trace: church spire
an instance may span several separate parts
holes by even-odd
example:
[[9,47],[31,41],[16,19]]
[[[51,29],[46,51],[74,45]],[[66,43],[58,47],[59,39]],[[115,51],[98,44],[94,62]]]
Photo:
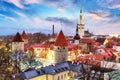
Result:
[[55,38],[54,26],[54,25],[53,23],[52,30],[52,38]]
[[82,7],[80,10],[80,24],[83,24],[82,15]]
[[54,25],[53,23],[52,30],[52,34],[54,34]]

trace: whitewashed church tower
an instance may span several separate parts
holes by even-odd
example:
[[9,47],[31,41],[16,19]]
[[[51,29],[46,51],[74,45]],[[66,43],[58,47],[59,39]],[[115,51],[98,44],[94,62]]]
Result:
[[57,37],[57,38],[54,44],[54,59],[55,61],[53,62],[57,63],[67,61],[68,57],[68,43],[62,31],[63,30],[61,30],[58,36]]
[[84,26],[82,18],[82,8],[80,11],[80,22],[81,23],[77,24],[78,28],[78,32],[80,37],[82,38],[84,35]]

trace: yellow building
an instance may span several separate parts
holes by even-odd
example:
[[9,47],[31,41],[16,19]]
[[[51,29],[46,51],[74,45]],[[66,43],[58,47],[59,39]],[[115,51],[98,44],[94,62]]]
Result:
[[70,80],[68,79],[73,78],[77,76],[78,76],[79,73],[83,72],[83,68],[82,64],[75,63],[69,62],[60,62],[62,63],[58,63],[54,65],[50,65],[43,68],[31,70],[20,73],[20,78],[23,78],[25,80]]

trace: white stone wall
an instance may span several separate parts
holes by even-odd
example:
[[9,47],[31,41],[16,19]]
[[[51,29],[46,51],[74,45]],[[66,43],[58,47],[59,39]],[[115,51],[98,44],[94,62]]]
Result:
[[24,51],[24,42],[12,42],[12,52],[14,52],[16,50],[20,50]]
[[101,61],[101,67],[114,69],[119,69],[120,71],[120,63],[110,62],[105,61]]
[[80,40],[74,40],[75,45],[76,44],[79,44],[80,42]]
[[55,57],[54,55],[55,59],[55,63],[63,62],[68,60],[68,47],[66,46],[61,46],[63,47],[59,46],[54,46],[54,53]]
[[84,35],[84,26],[85,25],[81,24],[76,25],[78,26],[78,32],[80,37],[82,38]]
[[36,60],[41,62],[43,66],[44,67],[48,66],[54,63],[54,60],[52,60],[41,58],[36,58]]
[[24,43],[24,44],[28,44],[28,39],[23,39]]

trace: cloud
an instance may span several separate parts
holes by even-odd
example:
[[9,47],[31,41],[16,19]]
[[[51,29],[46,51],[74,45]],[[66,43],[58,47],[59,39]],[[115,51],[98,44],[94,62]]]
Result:
[[120,9],[120,0],[97,0],[97,2],[99,5],[100,6],[105,8],[114,9]]
[[115,5],[109,6],[110,9],[120,9],[120,4]]
[[24,3],[27,4],[38,4],[43,0],[25,0]]
[[20,0],[4,0],[7,2],[11,3],[20,8],[24,8],[24,6],[21,2]]
[[89,14],[85,14],[88,16],[92,18],[92,19],[99,20],[104,20],[104,18],[96,14],[88,13]]
[[95,10],[97,11],[92,11],[86,14],[88,16],[92,18],[92,19],[101,20],[108,20],[109,15],[110,17],[110,12],[103,10]]
[[7,15],[0,14],[0,16],[6,19],[7,20],[8,20],[16,22],[16,19],[15,18],[6,16]]
[[120,19],[118,18],[120,18],[120,14],[116,14],[118,15],[115,15],[109,18],[109,19],[108,23],[111,24],[109,23],[116,24],[120,23]]
[[71,22],[69,19],[62,17],[61,18],[55,17],[49,17],[45,19],[48,21],[59,22],[60,24],[73,25],[74,24],[72,20]]
[[25,19],[26,15],[20,12],[16,11],[13,12],[15,13],[21,17],[23,18],[24,17]]

